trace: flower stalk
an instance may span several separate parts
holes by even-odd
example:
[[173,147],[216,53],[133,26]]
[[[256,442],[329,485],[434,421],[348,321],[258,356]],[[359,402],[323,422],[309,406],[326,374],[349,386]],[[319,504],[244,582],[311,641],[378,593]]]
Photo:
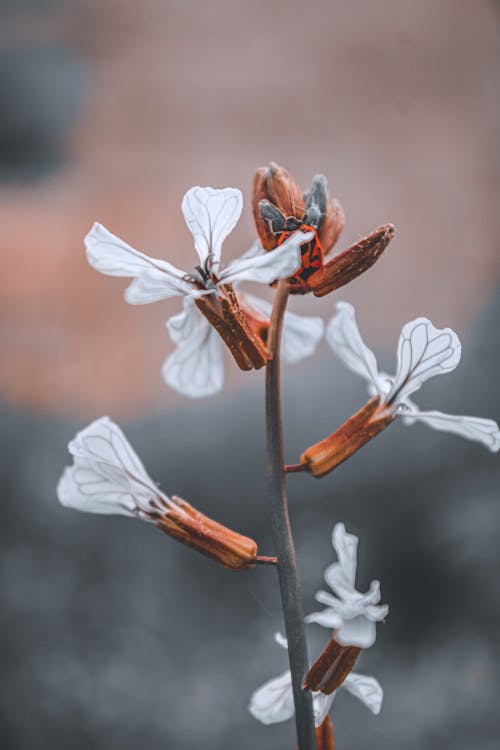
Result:
[[277,556],[280,591],[288,646],[299,750],[315,750],[316,742],[311,692],[303,689],[302,684],[308,669],[308,658],[300,591],[295,552],[289,517],[285,478],[280,388],[280,344],[283,319],[289,294],[287,281],[281,281],[278,285],[272,312],[267,343],[271,358],[266,367],[267,466],[268,483],[271,499],[271,520],[274,543]]

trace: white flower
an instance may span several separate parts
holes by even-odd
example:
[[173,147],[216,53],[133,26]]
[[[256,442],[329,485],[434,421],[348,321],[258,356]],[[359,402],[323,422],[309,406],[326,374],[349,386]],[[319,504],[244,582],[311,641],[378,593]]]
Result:
[[337,596],[324,591],[317,592],[316,599],[327,606],[325,610],[309,614],[305,619],[308,623],[314,622],[335,631],[335,640],[345,646],[357,646],[361,648],[370,648],[376,640],[376,622],[383,620],[388,612],[388,605],[377,606],[380,599],[380,581],[373,581],[368,592],[363,595],[355,589],[358,537],[347,533],[343,524],[339,523],[335,526],[332,536],[332,543],[338,557],[338,562],[331,565],[325,570],[324,579]]
[[137,455],[118,426],[107,417],[103,417],[94,421],[83,430],[69,443],[68,448],[74,459],[73,464],[65,469],[57,487],[58,498],[63,505],[82,511],[105,514],[117,514],[141,518],[147,521],[155,521],[166,513],[172,507],[178,512],[176,503],[160,491],[148,475]]
[[[268,681],[256,690],[250,698],[249,711],[255,718],[264,724],[268,725],[285,721],[293,717],[294,713],[293,695],[290,670],[287,670],[277,677]],[[371,712],[376,715],[380,713],[383,696],[383,689],[375,678],[356,673],[352,673],[347,676],[339,689],[344,688],[366,705]],[[320,692],[313,692],[313,706],[315,725],[317,727],[321,726],[330,710],[337,691],[334,691],[331,695],[326,695]],[[287,648],[285,639],[280,644]]]
[[125,300],[131,304],[145,304],[181,295],[185,300],[183,311],[167,322],[168,330],[177,348],[163,365],[163,377],[169,385],[184,394],[193,397],[207,396],[219,391],[223,383],[222,349],[218,335],[196,307],[194,301],[208,295],[221,296],[223,285],[249,281],[267,284],[294,274],[301,265],[300,246],[311,238],[312,234],[297,233],[272,252],[249,253],[225,266],[221,267],[221,249],[223,241],[233,229],[240,217],[242,209],[242,193],[234,188],[217,189],[196,186],[190,189],[183,198],[182,209],[186,223],[194,237],[199,263],[192,272],[182,271],[166,261],[149,257],[130,246],[97,222],[84,239],[88,261],[96,270],[106,275],[133,278],[125,293]]
[[392,376],[379,372],[374,354],[364,343],[357,327],[353,305],[341,301],[337,306],[337,312],[328,325],[326,334],[329,344],[348,368],[360,375],[367,381],[371,395],[379,394],[384,402],[396,416],[402,416],[407,425],[419,420],[436,430],[447,431],[481,443],[493,452],[500,450],[500,432],[497,423],[491,419],[447,414],[437,411],[420,411],[409,397],[429,378],[450,372],[458,366],[461,354],[461,344],[455,332],[448,328],[436,329],[427,318],[419,318],[406,324],[400,334],[397,357],[398,363],[396,375]]

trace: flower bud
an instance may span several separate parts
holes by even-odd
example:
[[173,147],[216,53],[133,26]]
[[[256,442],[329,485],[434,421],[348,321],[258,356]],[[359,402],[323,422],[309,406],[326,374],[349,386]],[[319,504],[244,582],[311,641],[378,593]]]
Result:
[[316,728],[316,742],[317,750],[335,750],[335,744],[332,723],[329,715],[327,716],[321,725]]
[[340,686],[348,675],[352,670],[361,650],[358,646],[346,646],[342,645],[333,638],[309,670],[303,683],[303,687],[329,695]]
[[389,425],[395,418],[393,411],[376,395],[365,406],[343,424],[339,429],[323,440],[307,449],[301,456],[301,462],[316,478],[324,475],[348,458],[366,443]]
[[267,363],[269,356],[265,344],[252,326],[252,322],[240,305],[232,285],[226,284],[219,288],[219,294],[210,294],[195,299],[195,304],[210,323],[217,331],[231,352],[240,369],[245,370],[259,369]]
[[258,169],[254,177],[252,191],[252,210],[257,230],[262,246],[266,250],[273,250],[278,244],[279,236],[271,232],[269,227],[261,215],[260,204],[262,200],[266,200],[273,204],[285,218],[294,217],[302,222],[305,211],[305,206],[303,197],[299,187],[286,170],[272,161],[268,167],[262,167]]
[[321,297],[345,285],[370,268],[380,257],[394,235],[395,229],[391,223],[381,227],[356,243],[343,252],[334,257],[308,279],[308,284],[315,296]]
[[254,540],[233,531],[202,514],[187,502],[173,495],[171,499],[174,505],[155,523],[161,530],[186,545],[198,551],[229,569],[238,570],[250,567],[256,562],[257,545]]
[[345,214],[341,205],[334,197],[327,204],[323,221],[319,229],[318,233],[321,244],[326,255],[334,247],[345,225]]

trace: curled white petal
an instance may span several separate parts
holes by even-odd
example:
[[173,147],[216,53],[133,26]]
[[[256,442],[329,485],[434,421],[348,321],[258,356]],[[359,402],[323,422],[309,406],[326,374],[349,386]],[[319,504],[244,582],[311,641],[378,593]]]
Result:
[[383,690],[379,682],[373,677],[351,672],[345,679],[342,685],[345,689],[360,700],[373,714],[377,715],[380,713],[383,697]]
[[311,233],[294,232],[284,243],[273,250],[253,257],[244,257],[230,263],[220,274],[221,283],[234,283],[242,281],[252,281],[266,284],[270,284],[279,279],[291,276],[301,267],[301,245],[313,238]]
[[367,648],[374,644],[376,633],[375,622],[384,619],[388,612],[388,605],[378,605],[380,598],[380,581],[372,581],[369,591],[363,594],[356,590],[355,583],[358,538],[354,535],[347,533],[344,525],[340,523],[335,526],[332,536],[332,542],[339,561],[327,567],[324,576],[327,583],[335,593],[335,596],[325,591],[318,591],[315,598],[327,607],[322,611],[309,614],[304,620],[309,623],[313,622],[337,631],[335,638],[343,645],[350,645]]
[[280,632],[276,632],[273,637],[274,637],[275,642],[281,647],[285,649],[288,649],[288,641],[286,637]]
[[493,420],[483,418],[448,414],[437,411],[422,411],[414,408],[410,411],[405,411],[400,413],[412,423],[416,420],[423,422],[430,427],[436,430],[452,433],[473,441],[479,442],[488,448],[492,452],[498,452],[500,449],[500,432],[498,424]]
[[367,381],[375,393],[381,393],[379,376],[375,354],[364,344],[356,322],[354,306],[346,302],[339,302],[336,306],[336,313],[327,326],[326,333],[327,340],[332,349],[348,368],[360,375]]
[[192,398],[199,398],[213,395],[222,389],[224,381],[224,369],[222,343],[218,334],[196,307],[190,298],[185,298],[183,311],[166,322],[170,336],[176,347],[163,365],[162,374],[166,383],[179,393]]
[[337,595],[342,597],[348,595],[354,590],[357,562],[357,555],[358,537],[352,534],[347,533],[343,523],[339,523],[335,525],[332,535],[332,544],[337,554],[338,562],[331,565],[326,569],[324,574],[325,580],[330,587]]
[[169,498],[161,492],[148,475],[137,455],[119,427],[107,417],[101,417],[79,432],[69,444],[68,448],[74,459],[73,465],[66,468],[59,482],[57,490],[58,498],[63,505],[83,511],[108,514],[139,515],[148,519],[164,512],[168,506],[172,504]]
[[119,277],[134,278],[125,295],[127,301],[132,304],[142,304],[156,301],[174,296],[192,293],[194,287],[186,280],[184,272],[164,260],[152,258],[135,249],[113,234],[100,224],[96,222],[84,239],[86,250],[87,259],[94,269],[106,275]]
[[[324,330],[324,324],[322,318],[315,316],[303,316],[287,311],[284,316],[281,344],[281,355],[284,362],[294,364],[312,355],[315,351],[323,336]],[[246,307],[247,303],[259,313],[270,319],[272,306],[268,301],[251,294],[245,293],[243,299]]]
[[241,191],[233,188],[216,189],[209,187],[195,186],[186,192],[182,202],[182,211],[187,225],[195,238],[195,248],[203,265],[210,254],[214,264],[220,263],[221,248],[223,241],[234,228],[240,217],[242,211],[243,201]]
[[320,692],[312,692],[314,720],[315,727],[319,727],[325,720],[331,708],[337,691],[335,691],[330,694],[326,695]]
[[264,724],[268,725],[285,721],[293,717],[294,713],[294,705],[290,671],[288,670],[277,677],[270,680],[265,683],[252,694],[248,708],[249,712],[258,720]]
[[396,404],[420,388],[425,381],[432,377],[450,372],[458,365],[461,355],[461,345],[456,333],[451,328],[437,329],[427,318],[419,318],[404,325],[398,343],[398,364],[397,371],[392,388],[387,396],[387,400]]

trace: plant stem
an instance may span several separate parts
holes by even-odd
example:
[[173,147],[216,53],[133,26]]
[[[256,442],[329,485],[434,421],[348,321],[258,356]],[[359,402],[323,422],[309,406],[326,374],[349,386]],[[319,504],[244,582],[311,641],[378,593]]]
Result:
[[311,692],[301,688],[308,669],[308,659],[299,582],[293,540],[289,518],[285,479],[280,389],[280,348],[283,319],[289,294],[288,282],[281,280],[278,285],[272,312],[267,342],[271,358],[266,367],[267,464],[268,485],[271,497],[271,515],[273,538],[278,561],[279,584],[287,639],[295,709],[298,746],[299,750],[315,750],[316,745]]

